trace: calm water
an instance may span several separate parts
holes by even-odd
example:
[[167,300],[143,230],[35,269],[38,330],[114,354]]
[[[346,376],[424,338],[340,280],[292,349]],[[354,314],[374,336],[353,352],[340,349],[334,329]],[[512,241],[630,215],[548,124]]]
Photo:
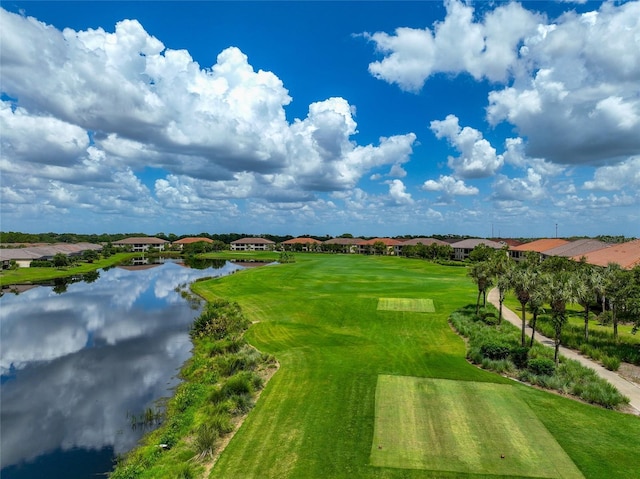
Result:
[[93,282],[58,283],[53,286],[40,286],[16,295],[6,293],[0,300],[0,370],[1,374],[0,433],[0,475],[3,479],[44,478],[79,479],[101,477],[112,468],[114,457],[131,449],[145,432],[142,427],[131,427],[131,415],[139,415],[149,408],[155,408],[157,399],[171,395],[171,388],[177,384],[176,373],[190,354],[189,326],[198,313],[175,289],[200,277],[227,275],[243,267],[230,263],[216,269],[193,269],[173,263],[159,265],[101,270],[98,278],[88,278]]

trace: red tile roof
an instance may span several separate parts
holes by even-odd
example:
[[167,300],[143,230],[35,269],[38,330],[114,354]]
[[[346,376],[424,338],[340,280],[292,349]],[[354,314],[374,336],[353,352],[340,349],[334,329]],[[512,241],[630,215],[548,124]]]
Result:
[[294,238],[289,240],[283,241],[282,244],[318,244],[322,242],[318,240],[313,238],[305,237],[297,237],[299,238]]
[[127,238],[113,242],[113,244],[119,245],[134,244],[164,244],[169,242],[166,240],[154,237],[130,237],[132,238]]
[[205,237],[187,237],[173,242],[173,244],[190,244],[198,242],[202,242],[213,243],[213,240],[209,238]]
[[546,251],[569,243],[569,241],[563,239],[555,238],[548,238],[544,239],[541,239],[510,248],[511,251],[531,251],[541,253],[546,252]]
[[361,238],[337,237],[339,238],[335,238],[324,241],[325,244],[350,245],[357,244],[363,241],[363,239]]
[[545,251],[544,254],[550,256],[560,256],[567,257],[580,256],[601,249],[605,248],[611,245],[594,239],[579,239],[581,240],[576,240],[552,249]]
[[630,269],[640,264],[640,239],[614,245],[588,253],[572,257],[572,259],[579,260],[583,255],[586,259],[587,263],[600,266],[606,266],[610,263],[617,263],[623,268]]
[[415,245],[422,244],[426,246],[434,243],[440,245],[447,245],[450,244],[444,241],[433,238],[413,238],[402,242],[401,245]]
[[455,249],[472,249],[481,244],[483,244],[489,247],[496,249],[501,249],[504,245],[487,239],[477,238],[470,238],[472,239],[467,239],[450,244]]
[[385,246],[393,246],[398,245],[403,243],[401,241],[390,238],[372,238],[374,239],[366,240],[362,240],[356,244],[363,245],[373,245],[376,243],[381,242],[385,244]]
[[231,244],[276,244],[272,241],[264,238],[260,238],[249,237],[236,240],[231,242]]

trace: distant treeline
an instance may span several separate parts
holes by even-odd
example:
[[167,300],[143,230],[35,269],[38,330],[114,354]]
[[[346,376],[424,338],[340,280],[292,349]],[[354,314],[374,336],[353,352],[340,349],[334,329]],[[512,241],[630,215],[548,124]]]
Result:
[[[172,233],[166,234],[162,232],[150,236],[144,233],[92,234],[60,233],[38,233],[4,232],[0,231],[0,243],[4,244],[15,243],[75,243],[86,242],[99,244],[113,242],[130,237],[153,236],[172,242],[187,237],[202,237],[223,242],[227,244],[239,239],[247,237],[260,237],[279,243],[296,237],[290,235],[281,235],[237,233],[217,234],[201,233],[193,235],[177,235]],[[420,237],[431,237],[451,243],[474,237],[467,235],[454,235],[450,234],[442,235],[436,234],[428,235],[412,235],[396,236],[395,238],[401,240],[407,240]],[[608,243],[621,243],[636,239],[632,237],[605,235],[600,235],[592,238]],[[329,235],[322,236],[312,235],[299,235],[304,237],[308,237],[323,241],[334,238]],[[523,243],[531,241],[539,238],[514,238]],[[589,238],[584,236],[564,238],[570,240]],[[345,233],[339,237],[354,237],[350,233]],[[363,237],[368,240],[373,237]]]

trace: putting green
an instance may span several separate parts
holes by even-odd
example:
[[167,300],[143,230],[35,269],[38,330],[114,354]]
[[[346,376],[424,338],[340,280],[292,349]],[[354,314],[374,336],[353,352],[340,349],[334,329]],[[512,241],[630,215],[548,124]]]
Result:
[[379,298],[378,303],[377,310],[382,311],[395,311],[418,312],[435,312],[434,301],[430,299],[410,298]]
[[501,384],[381,375],[377,383],[375,405],[375,427],[370,459],[372,465],[382,467],[547,478],[574,479],[585,478],[566,453],[512,386]]

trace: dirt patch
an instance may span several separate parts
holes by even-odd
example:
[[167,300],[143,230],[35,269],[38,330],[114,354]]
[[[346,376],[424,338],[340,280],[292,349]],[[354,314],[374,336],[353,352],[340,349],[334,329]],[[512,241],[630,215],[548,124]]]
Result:
[[629,381],[633,382],[640,385],[640,367],[632,364],[622,362],[617,372],[618,374]]

